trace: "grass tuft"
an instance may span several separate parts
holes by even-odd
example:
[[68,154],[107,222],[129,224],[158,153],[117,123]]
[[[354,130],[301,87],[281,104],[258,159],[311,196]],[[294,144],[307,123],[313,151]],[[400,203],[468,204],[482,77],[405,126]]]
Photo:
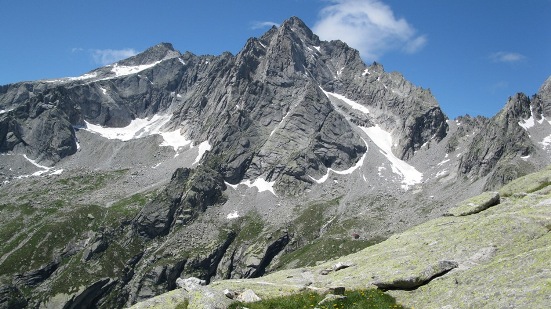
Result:
[[401,305],[396,303],[395,299],[379,290],[376,289],[358,290],[344,292],[347,298],[335,300],[318,305],[326,296],[311,292],[305,292],[288,296],[283,296],[251,303],[246,303],[237,302],[230,305],[229,309],[240,309],[244,308],[255,309],[293,309],[308,308],[310,309],[315,307],[321,309],[357,309],[384,308],[401,309],[406,308]]

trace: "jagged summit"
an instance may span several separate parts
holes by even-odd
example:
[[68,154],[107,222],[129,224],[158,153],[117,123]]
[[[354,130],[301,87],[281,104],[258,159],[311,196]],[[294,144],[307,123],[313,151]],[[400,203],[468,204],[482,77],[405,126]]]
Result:
[[145,65],[168,59],[173,58],[179,57],[180,53],[174,49],[171,43],[161,43],[149,48],[143,52],[129,58],[117,62],[118,65],[129,66],[134,66]]

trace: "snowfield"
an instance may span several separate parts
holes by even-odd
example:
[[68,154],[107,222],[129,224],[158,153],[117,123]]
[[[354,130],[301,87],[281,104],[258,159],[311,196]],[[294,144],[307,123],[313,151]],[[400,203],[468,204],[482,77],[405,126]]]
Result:
[[141,118],[134,119],[128,126],[119,128],[105,127],[95,125],[85,121],[86,125],[85,130],[98,134],[107,139],[115,139],[125,141],[136,139],[156,134],[161,135],[164,141],[159,145],[171,147],[177,152],[179,148],[190,145],[192,141],[187,139],[181,134],[179,129],[171,131],[164,131],[163,128],[171,119],[171,115],[155,115],[149,119]]
[[354,109],[366,114],[370,114],[368,108],[354,101],[349,99],[342,95],[335,93],[330,92],[323,90],[320,86],[320,88],[330,100],[330,96],[340,100],[345,103],[353,109]]
[[384,130],[377,125],[372,127],[358,127],[367,134],[372,141],[379,147],[381,152],[390,162],[392,171],[396,174],[402,177],[402,188],[407,190],[414,185],[422,182],[423,174],[410,165],[406,162],[396,157],[392,152],[392,137],[390,133]]

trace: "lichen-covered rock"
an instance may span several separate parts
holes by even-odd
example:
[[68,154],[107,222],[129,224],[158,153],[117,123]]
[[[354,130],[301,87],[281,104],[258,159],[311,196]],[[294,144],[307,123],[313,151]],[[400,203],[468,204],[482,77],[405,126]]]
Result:
[[391,281],[376,281],[372,284],[381,289],[388,290],[412,290],[418,288],[423,285],[427,284],[430,280],[443,275],[449,271],[457,267],[458,263],[454,261],[443,260],[435,264],[428,267],[422,272],[419,274],[409,276],[401,278],[396,278]]
[[497,205],[500,201],[500,196],[498,192],[484,192],[484,193],[469,199],[465,201],[461,202],[453,208],[449,209],[446,215],[453,216],[465,216],[473,214],[478,213],[485,210],[490,207]]

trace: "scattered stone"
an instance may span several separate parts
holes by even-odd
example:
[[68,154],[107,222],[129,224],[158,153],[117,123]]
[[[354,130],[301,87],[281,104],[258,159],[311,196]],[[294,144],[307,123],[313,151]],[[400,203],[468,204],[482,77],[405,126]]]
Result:
[[333,271],[335,271],[335,272],[349,267],[352,266],[352,265],[344,263],[338,262],[340,263],[335,264],[333,267]]
[[92,214],[88,214],[87,217],[87,218],[91,220],[95,219],[95,218]]
[[329,288],[329,292],[330,294],[339,295],[344,295],[345,291],[345,287],[343,286],[340,286],[336,287],[331,287]]
[[490,207],[500,204],[500,196],[498,192],[485,192],[481,194],[472,198],[466,200],[456,205],[458,206],[449,209],[445,216],[465,216],[478,213],[485,210]]
[[230,299],[234,299],[236,297],[236,293],[228,289],[224,289],[223,292],[223,293],[226,297]]
[[261,300],[261,298],[256,295],[251,289],[246,289],[245,291],[241,293],[237,296],[236,300],[246,303],[252,302],[256,302]]
[[332,270],[330,269],[324,269],[320,271],[320,275],[328,275],[330,271],[331,272]]

